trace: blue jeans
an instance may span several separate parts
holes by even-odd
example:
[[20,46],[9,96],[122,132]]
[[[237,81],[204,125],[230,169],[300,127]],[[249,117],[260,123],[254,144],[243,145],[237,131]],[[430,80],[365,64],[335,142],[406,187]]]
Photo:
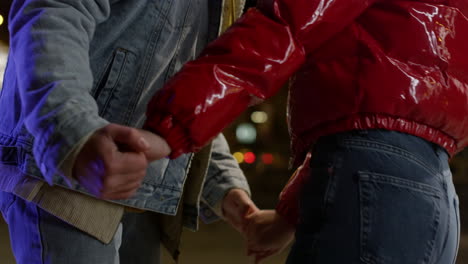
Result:
[[12,249],[17,264],[150,264],[160,264],[160,247],[159,229],[155,213],[126,213],[113,239],[109,244],[105,244],[73,227],[41,209],[34,204],[26,201],[10,193],[0,192],[0,208],[5,219],[8,224]]
[[397,132],[377,130],[368,130],[337,134],[321,138],[313,148],[310,175],[301,193],[300,206],[300,221],[296,233],[296,239],[287,261],[288,264],[355,264],[359,263],[374,264],[454,264],[457,255],[460,232],[458,201],[448,163],[448,155],[442,148],[417,137]]

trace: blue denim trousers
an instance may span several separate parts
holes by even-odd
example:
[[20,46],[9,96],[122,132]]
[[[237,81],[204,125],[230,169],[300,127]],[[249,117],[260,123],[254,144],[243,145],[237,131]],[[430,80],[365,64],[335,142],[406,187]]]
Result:
[[355,131],[323,137],[314,145],[310,168],[310,174],[301,194],[300,203],[300,221],[296,233],[296,239],[287,261],[288,264],[353,264],[357,263],[376,264],[455,264],[460,235],[458,200],[454,187],[447,154],[442,148],[420,138],[397,132],[378,130]]
[[0,208],[9,228],[11,246],[17,264],[150,264],[160,264],[160,246],[159,227],[157,223],[156,214],[148,212],[144,213],[126,213],[112,241],[108,244],[103,243],[64,222],[36,206],[34,203],[28,202],[10,193],[0,192]]

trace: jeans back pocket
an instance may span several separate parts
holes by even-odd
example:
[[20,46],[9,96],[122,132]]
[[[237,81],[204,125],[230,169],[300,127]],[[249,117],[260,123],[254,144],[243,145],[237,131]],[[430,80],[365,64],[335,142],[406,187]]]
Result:
[[440,206],[441,195],[437,189],[429,185],[393,176],[367,172],[359,172],[359,187],[361,218],[361,235],[360,239],[361,247],[361,259],[363,263],[374,264],[428,264],[433,254],[435,241],[440,220]]

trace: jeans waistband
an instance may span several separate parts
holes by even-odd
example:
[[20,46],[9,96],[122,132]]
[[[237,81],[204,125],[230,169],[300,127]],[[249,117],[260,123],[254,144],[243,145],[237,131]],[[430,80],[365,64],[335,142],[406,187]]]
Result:
[[434,168],[439,171],[449,169],[448,164],[449,156],[446,150],[442,147],[419,137],[408,134],[395,131],[374,129],[376,130],[356,130],[340,133],[324,136],[322,137],[313,145],[312,150],[317,151],[331,150],[338,147],[344,147],[366,142],[378,145],[384,145],[399,149],[406,152],[410,153]]

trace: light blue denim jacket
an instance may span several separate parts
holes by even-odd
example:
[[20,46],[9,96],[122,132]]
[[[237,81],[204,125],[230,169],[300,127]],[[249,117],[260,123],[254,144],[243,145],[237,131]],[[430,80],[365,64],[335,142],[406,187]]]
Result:
[[[140,128],[145,120],[146,105],[155,92],[187,61],[195,58],[203,46],[217,36],[222,5],[222,0],[15,0],[12,5],[9,26],[11,36],[9,57],[0,98],[0,190],[12,191],[28,177],[40,178],[52,185],[67,186],[60,166],[64,159],[82,139],[111,122]],[[128,206],[172,215],[176,213],[192,155],[188,154],[174,160],[162,159],[151,164],[141,187],[133,198],[117,202]],[[230,153],[224,138],[220,136],[213,142],[211,162],[205,180],[202,207],[210,208],[223,198],[227,190],[235,187],[249,190],[244,176]],[[75,181],[70,189],[85,192]],[[207,221],[214,213],[202,208]],[[191,96],[189,86],[186,95]]]

